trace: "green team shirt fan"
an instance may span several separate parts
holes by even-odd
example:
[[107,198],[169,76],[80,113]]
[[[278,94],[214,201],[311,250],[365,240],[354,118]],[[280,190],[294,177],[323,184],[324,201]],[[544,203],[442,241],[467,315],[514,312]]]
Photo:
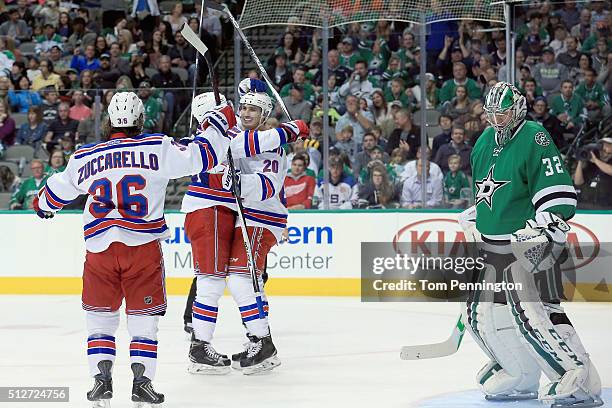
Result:
[[536,122],[524,120],[526,109],[524,99],[515,87],[504,83],[499,83],[489,94],[485,103],[488,117],[495,111],[498,117],[506,111],[513,110],[513,116],[505,132],[502,125],[488,127],[478,140],[472,152],[471,161],[473,172],[473,188],[477,218],[476,225],[478,230],[485,238],[504,240],[509,239],[510,234],[525,227],[526,221],[534,218],[536,213],[544,211],[554,213],[566,220],[574,216],[576,204],[576,193],[569,173],[564,164],[560,154],[547,131]]

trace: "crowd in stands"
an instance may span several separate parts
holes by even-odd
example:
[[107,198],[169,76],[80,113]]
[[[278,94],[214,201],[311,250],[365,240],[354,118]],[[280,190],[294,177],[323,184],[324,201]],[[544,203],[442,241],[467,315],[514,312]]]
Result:
[[[61,154],[64,164],[79,145],[97,141],[96,131],[106,115],[106,107],[115,92],[136,88],[144,103],[146,113],[145,132],[170,132],[178,117],[189,104],[194,76],[198,74],[201,85],[207,71],[204,61],[196,73],[196,52],[178,31],[186,22],[195,32],[199,32],[201,1],[174,2],[171,9],[161,10],[157,0],[127,2],[122,0],[76,0],[59,2],[55,0],[7,0],[0,3],[0,177],[0,192],[14,192],[9,205],[10,209],[31,209],[31,198],[50,174],[58,168],[56,162]],[[213,62],[224,40],[221,12],[206,9],[202,18],[202,39],[211,52]],[[2,152],[19,145],[31,146],[35,153],[26,162],[11,163],[7,157],[3,163]],[[100,117],[96,119],[96,98],[100,103]]]
[[[470,204],[471,186],[470,150],[487,125],[482,98],[498,80],[505,80],[508,69],[505,30],[500,24],[463,20],[432,23],[427,40],[426,87],[421,90],[419,78],[421,50],[418,46],[418,27],[404,22],[380,21],[342,26],[333,30],[328,56],[322,56],[321,30],[289,24],[279,37],[277,48],[267,62],[267,71],[293,119],[303,119],[310,124],[311,140],[289,146],[290,169],[284,189],[289,209],[321,208],[327,188],[332,209],[367,208],[462,208]],[[176,2],[171,10],[161,11],[156,0],[137,0],[125,11],[126,2],[118,0],[75,0],[58,4],[56,0],[7,0],[0,12],[0,150],[25,144],[35,148],[35,159],[26,166],[32,176],[22,181],[0,162],[0,190],[14,192],[10,208],[30,208],[30,197],[50,173],[62,167],[77,145],[95,141],[96,122],[94,100],[100,98],[102,121],[113,92],[137,88],[146,110],[145,131],[169,131],[189,102],[192,93],[180,88],[190,87],[195,76],[205,76],[204,63],[196,73],[196,52],[178,31],[184,22],[197,32],[201,2]],[[568,160],[584,208],[609,208],[612,203],[612,139],[588,131],[609,117],[612,88],[612,15],[607,1],[553,3],[544,1],[516,3],[516,85],[527,98],[529,119],[541,122]],[[214,55],[231,42],[231,27],[218,11],[204,8],[202,38]],[[322,105],[327,96],[330,108],[329,185],[324,187]],[[577,156],[586,133],[600,137],[600,143],[586,156]],[[329,62],[329,95],[322,95],[322,58]],[[278,107],[265,126],[274,127],[286,118]],[[429,146],[421,150],[421,128],[426,126]],[[427,109],[427,124],[421,122],[420,110]],[[421,173],[427,172],[427,186],[421,186]],[[241,2],[227,2],[235,10],[241,10]],[[426,107],[420,104],[424,92]],[[420,200],[425,189],[426,203]]]
[[[427,41],[426,88],[421,90],[419,78],[421,49],[417,46],[418,27],[409,24],[385,21],[348,25],[336,30],[328,55],[331,138],[329,188],[331,208],[463,208],[471,203],[471,150],[487,124],[483,108],[484,95],[498,81],[507,79],[507,47],[504,26],[463,20],[433,23]],[[610,121],[610,97],[612,93],[612,16],[607,1],[582,2],[566,1],[559,4],[541,1],[516,4],[516,87],[527,97],[528,119],[539,122],[548,130],[572,172],[582,208],[609,208],[612,203],[612,136],[597,127],[605,120]],[[269,62],[268,73],[281,93],[293,117],[310,121],[314,138],[303,146],[294,146],[291,161],[291,174],[286,183],[289,208],[312,208],[321,202],[324,192],[321,158],[323,154],[321,134],[322,103],[321,32],[289,25],[279,40],[279,45]],[[421,108],[427,109],[427,160],[421,160]],[[596,141],[591,154],[579,155],[584,145]],[[421,186],[421,172],[427,172],[427,186]],[[421,106],[421,92],[425,92],[426,106]],[[284,119],[279,109],[276,119]],[[421,202],[424,188],[426,201]]]

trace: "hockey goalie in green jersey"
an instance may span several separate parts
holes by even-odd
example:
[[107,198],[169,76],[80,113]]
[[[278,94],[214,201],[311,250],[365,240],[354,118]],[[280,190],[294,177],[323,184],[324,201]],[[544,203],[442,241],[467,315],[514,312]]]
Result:
[[[535,281],[534,274],[553,272],[565,245],[569,227],[567,222],[575,213],[577,197],[570,175],[551,137],[540,124],[526,119],[526,98],[511,84],[499,81],[485,98],[484,110],[490,125],[478,139],[471,156],[475,205],[460,215],[460,224],[478,243],[487,264],[482,277],[510,283],[521,282],[527,287],[522,290],[513,289],[486,299],[481,293],[470,293],[464,313],[468,329],[477,343],[490,360],[477,374],[477,380],[487,400],[520,400],[537,398],[554,407],[595,407],[603,405],[599,375],[558,299],[544,296]],[[542,372],[550,382],[540,389],[539,382]]]

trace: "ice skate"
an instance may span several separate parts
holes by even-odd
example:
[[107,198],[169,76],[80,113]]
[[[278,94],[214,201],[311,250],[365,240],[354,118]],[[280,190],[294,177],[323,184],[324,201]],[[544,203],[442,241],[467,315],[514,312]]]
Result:
[[590,408],[602,406],[604,403],[601,397],[601,384],[599,376],[596,370],[589,362],[585,368],[576,369],[567,371],[560,379],[544,386],[540,391],[540,399],[547,405],[553,408]]
[[277,356],[277,351],[273,343],[270,335],[260,338],[255,337],[246,351],[246,356],[240,360],[240,367],[245,375],[251,375],[269,371],[282,364]]
[[164,401],[164,395],[156,392],[153,388],[151,380],[143,375],[145,370],[144,365],[139,363],[132,363],[131,368],[134,374],[134,378],[131,399],[134,403],[133,408],[161,408]]
[[192,363],[188,368],[188,372],[194,374],[223,375],[230,372],[231,361],[227,356],[219,353],[214,349],[210,343],[193,339],[191,343],[189,354],[189,358]]
[[110,408],[110,400],[113,396],[112,382],[111,371],[113,363],[109,360],[103,360],[98,363],[98,367],[101,372],[94,377],[94,385],[91,391],[87,392],[87,399],[93,402],[92,407],[95,408]]
[[244,343],[244,350],[238,353],[233,354],[231,357],[232,363],[231,361],[231,366],[233,369],[240,370],[242,369],[240,365],[240,360],[246,357],[251,346],[251,345],[257,341],[257,337],[247,334],[247,336],[249,340],[248,342]]

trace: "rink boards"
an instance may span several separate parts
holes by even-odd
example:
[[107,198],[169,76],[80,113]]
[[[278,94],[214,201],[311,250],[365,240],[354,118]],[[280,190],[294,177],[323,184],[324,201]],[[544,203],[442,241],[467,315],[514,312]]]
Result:
[[[452,242],[461,239],[456,212],[440,211],[420,211],[354,210],[350,211],[306,211],[292,212],[289,217],[289,242],[274,247],[268,257],[268,271],[272,278],[266,290],[273,295],[302,296],[360,296],[361,242]],[[0,217],[0,228],[6,238],[0,248],[0,294],[78,294],[81,290],[81,276],[85,250],[82,232],[82,215],[78,213],[61,213],[52,220],[42,221],[29,212],[1,212]],[[612,230],[609,223],[611,213],[597,212],[581,212],[572,219],[572,230],[569,238],[579,259],[579,285],[586,285],[589,300],[612,300],[610,283],[601,280],[600,273],[589,277],[590,271],[604,268],[609,269],[609,256],[603,248],[606,243],[612,242]],[[168,294],[185,294],[193,275],[190,245],[185,236],[183,227],[184,215],[180,213],[166,213],[166,219],[171,235],[163,244]]]

